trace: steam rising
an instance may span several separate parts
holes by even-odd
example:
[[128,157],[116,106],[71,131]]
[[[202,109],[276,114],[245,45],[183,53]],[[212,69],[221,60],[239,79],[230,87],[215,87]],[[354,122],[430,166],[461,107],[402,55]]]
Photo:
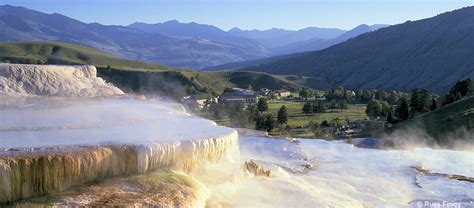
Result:
[[463,127],[458,129],[455,131],[450,133],[443,137],[443,141],[441,144],[434,138],[427,133],[424,129],[422,125],[415,125],[407,128],[399,129],[387,135],[383,136],[386,143],[390,145],[392,148],[399,149],[411,149],[419,147],[428,147],[438,149],[443,148],[447,148],[459,150],[469,151],[474,152],[474,132],[470,130]]
[[[419,200],[439,200],[460,201],[467,205],[474,195],[474,183],[435,176],[425,175],[412,167],[417,167],[444,174],[474,178],[474,152],[467,151],[420,148],[421,142],[404,143],[408,149],[386,150],[356,148],[347,143],[316,140],[289,140],[260,137],[244,137],[237,141],[236,131],[223,127],[218,127],[212,122],[189,115],[174,104],[123,98],[91,99],[31,97],[27,99],[3,97],[0,126],[1,148],[5,149],[0,155],[0,188],[0,198],[5,202],[65,190],[73,186],[96,180],[105,180],[110,177],[149,173],[154,170],[172,169],[177,170],[202,186],[193,194],[204,198],[195,199],[210,206],[257,207],[288,207],[296,205],[300,207],[328,206],[333,207],[407,206]],[[252,161],[263,170],[270,170],[272,174],[247,174],[242,168],[246,161]],[[86,205],[98,203],[90,192],[85,192],[93,198],[86,202],[80,202],[80,198],[60,198],[69,204]],[[419,138],[430,139],[422,135],[398,133],[394,140],[414,141]],[[107,181],[100,185],[101,189],[87,188],[94,191],[107,190],[114,187],[127,190],[119,183]],[[106,193],[98,192],[97,196],[107,197]],[[177,204],[190,204],[189,200]],[[36,186],[39,180],[42,186]]]
[[[204,161],[213,163],[224,159],[229,160],[238,156],[238,136],[236,131],[228,128],[216,126],[213,122],[188,115],[184,112],[175,110],[171,107],[157,102],[121,98],[117,99],[88,99],[32,97],[20,103],[5,101],[0,112],[0,148],[4,150],[0,152],[0,203],[10,202],[35,196],[63,191],[73,186],[117,176],[125,176],[135,174],[143,174],[157,169],[168,168],[185,171],[190,171]],[[7,100],[11,97],[3,96],[2,100]]]
[[[95,68],[84,66],[71,67],[0,64],[0,204],[11,203],[17,206],[36,207],[45,205],[92,206],[138,206],[227,207],[398,207],[413,206],[417,200],[443,200],[461,203],[464,207],[472,206],[474,195],[474,185],[473,181],[456,179],[474,178],[474,153],[470,145],[463,144],[463,150],[445,150],[426,147],[431,138],[417,129],[391,134],[390,138],[399,150],[361,149],[340,141],[331,142],[320,140],[291,140],[260,137],[243,137],[239,139],[236,130],[218,126],[214,122],[189,115],[178,105],[154,101],[144,101],[117,96],[123,93],[96,76]],[[472,140],[472,134],[466,131],[454,135],[463,135]],[[42,97],[37,95],[71,96],[67,97]],[[439,174],[425,174],[423,170],[432,171]],[[92,99],[83,97],[103,97]]]
[[64,145],[124,144],[149,144],[194,139],[203,139],[221,135],[233,130],[223,127],[218,127],[211,121],[188,115],[184,112],[173,110],[168,106],[152,101],[146,102],[133,99],[91,99],[87,100],[81,99],[53,98],[31,98],[20,106],[4,107],[0,112],[0,116],[4,119],[0,119],[0,137],[2,141],[1,148],[38,147]]
[[[417,148],[409,150],[393,150],[361,149],[342,142],[331,142],[320,140],[303,139],[298,143],[282,140],[258,137],[244,137],[240,139],[241,160],[256,159],[258,164],[266,164],[272,171],[271,177],[252,177],[236,174],[236,170],[223,165],[217,168],[215,164],[205,176],[199,175],[195,176],[211,190],[211,198],[224,204],[230,204],[237,207],[383,207],[398,207],[415,206],[418,200],[459,202],[461,207],[470,207],[474,199],[474,183],[435,176],[425,175],[415,170],[412,166],[418,166],[438,172],[448,174],[455,174],[472,177],[474,173],[474,153],[466,151],[444,150],[425,148]],[[306,172],[297,171],[299,167],[306,163],[315,161],[316,165]],[[306,157],[308,160],[299,160]]]

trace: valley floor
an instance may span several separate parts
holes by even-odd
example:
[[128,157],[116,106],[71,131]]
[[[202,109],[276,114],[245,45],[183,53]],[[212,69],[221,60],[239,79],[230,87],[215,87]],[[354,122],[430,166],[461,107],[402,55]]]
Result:
[[[298,138],[313,138],[322,136],[320,135],[315,135],[315,132],[309,128],[311,123],[318,125],[320,125],[325,121],[330,125],[334,125],[336,122],[341,125],[345,125],[349,121],[357,121],[366,120],[367,116],[365,112],[367,104],[348,104],[346,109],[329,109],[322,113],[305,114],[302,110],[305,102],[301,101],[272,100],[268,102],[269,110],[264,113],[269,113],[276,115],[281,106],[286,106],[288,114],[288,123],[278,127],[269,134],[279,136],[288,136]],[[214,119],[214,121],[220,125],[228,126],[232,126],[228,117],[223,119]]]

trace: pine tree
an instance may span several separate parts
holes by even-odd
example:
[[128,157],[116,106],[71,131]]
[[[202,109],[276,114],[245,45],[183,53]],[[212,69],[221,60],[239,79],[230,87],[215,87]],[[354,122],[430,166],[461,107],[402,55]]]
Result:
[[387,116],[387,122],[391,123],[395,123],[396,122],[394,118],[393,117],[392,112],[390,111]]
[[268,110],[268,106],[267,99],[265,98],[261,98],[258,100],[257,107],[258,111],[263,112]]
[[432,103],[430,107],[430,111],[433,111],[437,109],[437,103],[436,99],[432,99]]
[[266,132],[271,132],[275,127],[277,123],[277,122],[274,115],[272,114],[267,114],[266,116],[265,114],[265,119],[264,124],[265,122],[265,129],[268,131]]
[[347,102],[346,100],[340,100],[338,104],[340,109],[342,110],[343,109],[348,109]]
[[368,116],[372,119],[374,119],[378,117],[383,115],[383,106],[381,102],[379,100],[373,99],[368,104],[365,111]]
[[288,116],[287,109],[285,105],[282,105],[278,112],[277,116],[277,120],[280,125],[285,124],[288,122]]
[[257,114],[255,118],[255,129],[260,130],[265,130],[265,119],[263,115]]
[[409,109],[408,104],[405,98],[402,98],[400,101],[400,103],[395,112],[395,116],[397,117],[398,121],[404,121],[408,119],[409,115]]
[[326,104],[322,101],[318,101],[314,103],[313,104],[313,112],[316,113],[324,113],[326,110]]
[[411,116],[415,116],[417,113],[421,113],[428,112],[431,104],[431,99],[430,101],[431,96],[429,92],[426,90],[418,88],[417,88],[412,91],[411,95],[410,106],[410,112]]
[[305,98],[303,99],[307,100],[312,97],[313,97],[313,92],[310,90],[306,89],[302,89],[299,93],[299,96]]
[[305,114],[309,114],[312,113],[313,107],[311,103],[310,102],[306,102],[303,107],[303,109],[302,109]]
[[249,104],[246,109],[248,116],[249,114],[248,121],[249,123],[253,123],[256,122],[257,118],[258,117],[260,112],[258,110],[256,106],[252,104]]
[[308,92],[309,93],[306,89],[302,89],[299,93],[299,96],[305,98],[307,101],[308,96]]

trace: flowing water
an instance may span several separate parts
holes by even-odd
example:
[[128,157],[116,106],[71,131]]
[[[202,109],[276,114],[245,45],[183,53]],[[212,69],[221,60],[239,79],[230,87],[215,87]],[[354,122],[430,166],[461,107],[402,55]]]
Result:
[[[234,129],[216,126],[214,122],[186,114],[174,105],[168,105],[157,102],[123,98],[89,99],[34,97],[25,99],[3,96],[1,101],[4,101],[0,110],[0,150],[0,203],[11,203],[23,199],[66,191],[75,186],[104,180],[115,177],[121,177],[149,173],[156,170],[168,169],[189,172],[203,162],[213,163],[238,157],[238,135]],[[131,181],[138,183],[144,180],[139,178]]]
[[[14,204],[19,207],[53,206],[99,206],[112,205],[132,207],[158,205],[196,207],[305,207],[416,207],[420,203],[431,205],[445,201],[461,207],[472,207],[474,196],[474,152],[423,148],[404,150],[389,150],[358,148],[344,142],[306,139],[279,139],[263,137],[239,137],[233,129],[216,126],[213,122],[188,115],[175,105],[131,99],[85,99],[45,98],[38,97],[14,101],[15,105],[3,103],[1,112],[0,133],[1,146],[0,159],[0,198],[3,203]],[[248,161],[270,174],[257,174],[242,166]]]
[[[474,207],[474,152],[422,148],[417,148],[409,150],[386,150],[358,148],[343,142],[306,139],[301,139],[296,142],[258,137],[240,137],[241,155],[245,161],[251,158],[260,160],[262,164],[267,164],[272,171],[272,177],[252,179],[255,186],[241,186],[242,190],[235,192],[235,196],[228,197],[232,204],[236,204],[242,207],[254,205],[285,207],[291,206],[302,207],[404,207],[409,206],[418,207],[418,203],[450,202],[461,207]],[[463,175],[471,181],[460,180],[448,177],[453,175]],[[425,174],[414,167],[421,167],[434,173],[442,174]],[[240,193],[249,193],[246,200],[242,200]],[[302,171],[301,167],[312,167],[308,170]]]

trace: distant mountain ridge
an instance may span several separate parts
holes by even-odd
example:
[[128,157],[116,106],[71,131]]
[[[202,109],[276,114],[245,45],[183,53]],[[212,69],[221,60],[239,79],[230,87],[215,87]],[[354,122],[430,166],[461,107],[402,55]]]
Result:
[[150,24],[138,22],[128,25],[128,27],[139,29],[146,32],[151,33],[157,33],[170,36],[192,37],[196,38],[211,37],[224,36],[228,35],[226,32],[214,26],[210,25],[198,24],[193,22],[189,23],[181,23],[176,20],[172,20],[162,23]]
[[233,62],[220,65],[207,67],[203,69],[208,71],[229,70],[233,70],[266,64],[280,60],[285,59],[292,57],[296,57],[308,52],[313,51],[321,50],[348,40],[352,38],[365,33],[374,31],[389,26],[387,25],[375,25],[369,26],[364,24],[357,27],[335,38],[325,40],[325,39],[314,38],[312,39],[297,42],[280,47],[274,48],[273,52],[280,55],[259,59],[240,62]]
[[[261,59],[277,55],[310,50],[318,50],[338,42],[332,39],[345,35],[346,31],[333,28],[323,28],[311,27],[295,31],[280,29],[274,29],[262,31],[256,30],[245,31],[235,28],[228,31],[222,30],[215,26],[196,23],[181,23],[175,20],[157,24],[135,23],[128,26],[104,25],[97,23],[87,24],[60,14],[48,14],[20,7],[6,5],[0,7],[0,41],[56,41],[86,45],[106,52],[117,57],[162,64],[171,66],[198,69],[230,63]],[[317,45],[311,48],[307,48],[310,44],[297,45],[297,43],[311,40],[320,40],[326,42],[321,46]],[[284,49],[291,46],[289,50]]]
[[0,7],[0,41],[57,41],[82,44],[98,49],[119,57],[169,65],[179,67],[200,68],[213,65],[236,61],[242,61],[251,59],[267,57],[271,54],[257,42],[240,38],[233,38],[240,41],[213,40],[195,37],[173,37],[155,33],[148,33],[131,27],[121,26],[108,26],[95,23],[87,24],[59,14],[47,14],[24,8],[6,5]]
[[228,33],[233,35],[252,39],[260,41],[264,45],[269,48],[272,49],[284,46],[293,43],[313,39],[330,39],[334,38],[343,34],[348,31],[335,28],[327,28],[309,27],[304,29],[296,30],[289,30],[279,29],[275,28],[267,30],[242,30],[238,28],[234,28],[228,31]]
[[233,28],[228,31],[225,31],[212,25],[200,24],[194,22],[184,23],[174,20],[165,22],[161,23],[150,24],[138,22],[128,25],[128,27],[141,30],[148,33],[160,34],[170,36],[181,37],[204,38],[213,40],[242,42],[249,41],[260,44],[265,47],[268,51],[272,52],[277,51],[279,47],[283,47],[290,44],[313,39],[319,39],[323,40],[335,38],[346,33],[348,31],[334,28],[326,28],[310,27],[298,30],[289,30],[273,28],[268,30],[242,30],[238,28]]
[[314,51],[321,50],[345,41],[363,34],[368,32],[372,32],[377,30],[389,26],[387,25],[373,25],[371,26],[363,24],[358,26],[351,30],[344,33],[339,36],[330,39],[326,39],[314,38],[302,41],[295,42],[275,49],[272,51],[278,54],[286,54],[302,52],[310,51]]
[[260,71],[277,74],[292,74],[312,76],[316,75],[333,80],[338,84],[351,88],[367,88],[409,90],[416,87],[421,87],[437,92],[442,92],[458,80],[469,78],[474,79],[474,24],[474,6],[461,9],[439,15],[431,18],[415,21],[409,21],[405,23],[388,27],[372,32],[363,34],[342,43],[320,51],[305,53],[300,56],[296,56],[242,69],[247,70]]

